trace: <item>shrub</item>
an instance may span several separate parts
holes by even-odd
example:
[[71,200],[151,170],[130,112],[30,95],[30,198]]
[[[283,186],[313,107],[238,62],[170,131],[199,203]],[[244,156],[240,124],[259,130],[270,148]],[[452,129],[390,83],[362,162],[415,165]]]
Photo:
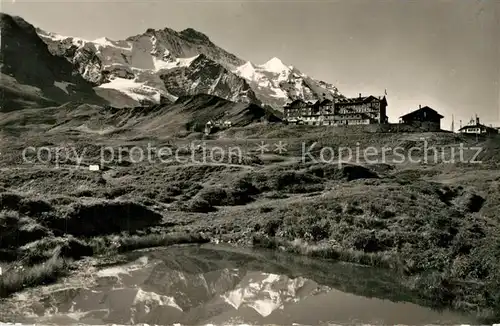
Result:
[[332,180],[340,180],[344,179],[350,181],[360,179],[368,179],[379,178],[377,174],[371,170],[365,167],[357,165],[345,165],[340,168],[338,166],[329,164],[318,164],[312,166],[307,169],[307,172],[317,177]]
[[264,207],[260,207],[259,211],[262,213],[268,213],[273,211],[274,209],[273,207],[263,206]]
[[138,203],[126,201],[117,201],[96,200],[88,202],[80,203],[75,203],[67,207],[69,211],[62,216],[44,218],[42,221],[43,224],[61,234],[70,234],[76,236],[94,236],[106,234],[117,233],[123,231],[127,231],[131,232],[151,226],[156,225],[161,222],[163,216],[144,206]]
[[263,232],[267,235],[271,236],[275,236],[276,233],[283,222],[281,219],[278,219],[274,218],[276,219],[271,219],[266,221],[263,227]]
[[22,198],[21,196],[16,194],[10,193],[0,193],[0,210],[7,209],[14,210],[18,210],[19,204],[21,202]]
[[72,238],[69,238],[60,248],[60,254],[59,252],[60,257],[69,258],[75,259],[75,260],[79,259],[83,257],[89,257],[93,256],[94,252],[92,246],[91,246],[80,240]]
[[10,248],[16,248],[30,242],[43,238],[49,234],[48,230],[40,225],[32,219],[28,217],[21,217],[17,211],[0,211],[0,247],[5,249]]
[[271,171],[252,173],[245,176],[240,182],[243,182],[252,187],[246,191],[253,193],[257,192],[279,191],[293,193],[298,193],[315,192],[324,189],[323,182],[324,180],[310,173],[282,170],[271,170]]
[[135,188],[131,186],[127,186],[125,187],[118,187],[107,190],[104,194],[104,197],[107,199],[114,199],[121,196],[125,195],[134,191],[136,189]]
[[378,178],[378,175],[369,169],[366,168],[362,166],[352,165],[348,165],[343,167],[342,167],[341,171],[343,176],[349,181],[360,179],[365,179]]
[[21,213],[31,216],[40,216],[44,213],[48,213],[53,211],[53,208],[51,204],[44,200],[40,199],[28,199],[24,198],[19,204],[19,208],[18,208]]
[[201,198],[193,198],[185,205],[181,206],[182,210],[189,212],[203,213],[207,213],[211,212],[216,211],[216,208],[211,205],[208,201]]
[[206,188],[200,191],[197,196],[201,199],[207,201],[210,205],[215,206],[226,206],[243,205],[252,201],[254,201],[250,194],[253,193],[253,189],[249,188],[243,188],[237,189],[233,188],[225,189],[218,187],[209,187],[211,188]]

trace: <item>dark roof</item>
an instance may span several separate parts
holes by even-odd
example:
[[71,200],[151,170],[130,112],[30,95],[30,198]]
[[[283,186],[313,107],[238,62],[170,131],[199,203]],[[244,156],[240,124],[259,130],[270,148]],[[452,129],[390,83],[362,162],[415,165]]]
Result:
[[400,118],[404,118],[413,116],[423,111],[430,112],[434,113],[436,115],[440,118],[444,118],[444,116],[440,115],[437,111],[427,106],[425,106],[423,107],[418,109],[400,117]]
[[323,101],[319,102],[319,105],[328,105],[333,103],[333,101],[329,99],[324,99]]
[[464,126],[463,127],[459,129],[459,131],[462,130],[470,128],[480,128],[489,129],[496,132],[498,129],[496,128],[487,126],[479,123],[474,123],[476,124],[471,124]]
[[285,105],[285,108],[295,108],[302,107],[308,104],[304,101],[300,99],[297,99],[293,101],[292,102]]
[[293,101],[288,105],[292,105],[302,103],[306,103],[301,99],[297,99]]
[[372,102],[374,100],[378,100],[382,102],[387,102],[385,96],[382,98],[376,97],[372,95],[368,95],[370,96],[361,97],[347,98],[340,98],[336,100],[336,103],[340,103],[345,104],[343,103],[356,104],[360,104]]

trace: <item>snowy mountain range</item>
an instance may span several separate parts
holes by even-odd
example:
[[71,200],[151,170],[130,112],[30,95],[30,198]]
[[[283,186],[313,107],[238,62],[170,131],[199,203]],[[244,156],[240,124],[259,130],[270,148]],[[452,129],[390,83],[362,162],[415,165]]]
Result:
[[[158,30],[148,29],[144,33],[116,41],[105,37],[93,40],[61,35],[36,28],[21,18],[1,14],[2,47],[1,70],[4,80],[12,82],[9,86],[2,85],[12,96],[16,105],[28,103],[46,106],[55,103],[62,104],[69,100],[97,103],[105,101],[116,107],[132,107],[148,104],[171,103],[183,96],[203,93],[220,97],[231,101],[267,105],[280,110],[285,103],[297,99],[312,100],[342,96],[335,86],[308,76],[292,66],[287,65],[275,57],[260,66],[244,60],[214,44],[206,35],[191,28],[178,32],[168,28]],[[22,101],[15,97],[19,92],[24,94]],[[27,60],[33,64],[26,65]]]

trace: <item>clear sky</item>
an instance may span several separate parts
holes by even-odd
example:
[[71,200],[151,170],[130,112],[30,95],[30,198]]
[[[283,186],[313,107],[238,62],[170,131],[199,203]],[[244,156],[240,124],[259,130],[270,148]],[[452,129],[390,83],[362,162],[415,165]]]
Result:
[[462,0],[448,1],[430,0],[406,1],[402,0],[264,1],[166,1],[86,0],[72,1],[2,0],[1,11],[21,16],[34,25],[48,31],[91,39],[107,36],[112,39],[121,39],[144,32],[148,27],[157,29],[168,27],[178,30],[192,27],[208,35],[213,42],[244,59],[260,64],[275,56],[315,78],[334,83],[346,97],[361,94],[382,95],[387,88],[390,120],[396,122],[399,116],[417,108],[419,104],[431,106],[446,117],[443,123],[443,128],[450,128],[452,113],[458,128],[460,118],[465,123],[477,113],[485,124],[500,125],[500,0]]

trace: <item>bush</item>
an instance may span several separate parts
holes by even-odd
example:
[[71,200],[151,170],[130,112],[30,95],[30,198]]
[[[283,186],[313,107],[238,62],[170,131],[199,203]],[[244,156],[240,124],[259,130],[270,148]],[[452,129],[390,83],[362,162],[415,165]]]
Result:
[[48,213],[53,212],[53,208],[51,204],[44,200],[40,199],[28,199],[24,198],[26,199],[21,200],[19,204],[19,212],[31,216],[40,216],[44,214],[44,213]]
[[233,188],[225,189],[218,187],[209,187],[211,188],[206,188],[200,191],[197,196],[201,199],[207,201],[210,205],[215,206],[225,206],[244,205],[254,200],[251,196],[255,191],[251,188]]
[[216,211],[216,208],[211,205],[208,201],[201,198],[193,198],[185,205],[181,206],[181,209],[188,212],[205,213]]
[[75,203],[67,207],[68,212],[62,216],[43,218],[42,223],[60,234],[70,234],[76,236],[94,236],[106,234],[117,233],[124,231],[133,232],[147,227],[159,224],[163,217],[145,206],[134,202],[124,201],[117,201],[95,200],[89,202],[79,203]]
[[0,193],[0,210],[5,210],[3,209],[12,210],[18,210],[19,204],[23,198],[19,195],[11,193]]
[[332,180],[344,180],[350,181],[360,179],[368,179],[379,178],[377,174],[371,170],[365,167],[357,165],[345,165],[340,168],[338,166],[329,164],[317,164],[319,165],[314,165],[308,168],[308,172],[317,177]]
[[293,193],[301,193],[314,192],[325,189],[323,184],[324,180],[310,173],[282,170],[271,170],[271,171],[251,173],[242,178],[239,182],[248,187],[245,192],[250,193],[275,191]]
[[108,190],[104,193],[104,197],[107,199],[114,199],[121,196],[128,194],[134,191],[136,189],[135,188],[131,186],[127,186],[125,187],[121,187],[113,188]]
[[89,257],[93,256],[94,252],[92,247],[84,242],[78,239],[70,238],[60,247],[60,257],[69,258],[75,259],[75,260],[79,259],[83,257]]
[[20,217],[19,213],[15,211],[0,211],[0,247],[5,249],[10,248],[17,248],[25,244],[42,238],[48,235],[49,231],[30,218],[26,217]]
[[262,213],[268,213],[273,211],[274,209],[273,207],[263,206],[264,207],[260,207],[259,212]]

